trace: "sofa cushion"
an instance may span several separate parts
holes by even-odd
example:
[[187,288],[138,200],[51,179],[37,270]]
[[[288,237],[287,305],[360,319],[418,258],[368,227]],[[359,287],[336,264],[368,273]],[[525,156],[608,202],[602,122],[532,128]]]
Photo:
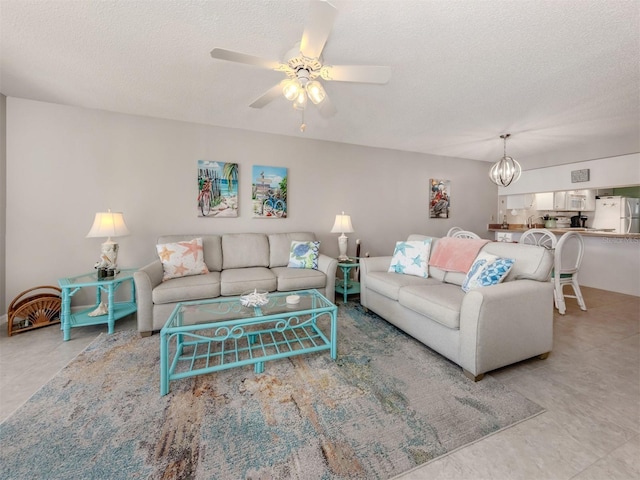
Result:
[[152,299],[154,304],[162,304],[211,298],[220,296],[220,272],[211,272],[203,275],[175,278],[162,283],[154,288],[152,292]]
[[221,272],[221,295],[226,296],[233,296],[240,295],[250,290],[259,289],[257,290],[276,291],[277,282],[275,274],[265,267],[251,267],[249,268],[226,269]]
[[315,241],[316,239],[315,234],[310,232],[295,232],[291,233],[281,233],[269,234],[268,237],[270,252],[270,257],[269,264],[270,268],[287,266],[289,261],[290,249],[292,241]]
[[265,234],[257,233],[243,233],[241,234],[226,234],[222,236],[223,270],[252,267],[269,267],[269,242],[268,238]]
[[301,242],[297,241],[291,241],[290,254],[288,265],[289,268],[318,269],[318,262],[320,242],[318,241]]
[[397,242],[388,272],[419,276],[419,277],[428,278],[428,263],[431,244],[431,239],[426,240],[410,241],[401,241]]
[[163,267],[163,282],[173,278],[205,274],[209,272],[203,258],[203,246],[201,238],[196,238],[192,240],[170,243],[164,243],[156,245],[157,252]]
[[504,258],[510,258],[515,260],[513,267],[505,279],[505,281],[509,281],[519,279],[528,279],[540,281],[545,281],[549,280],[553,266],[553,252],[541,246],[515,243],[497,242],[491,242],[484,246],[482,251]]
[[157,239],[157,243],[171,243],[191,240],[195,238],[202,238],[204,261],[209,271],[222,271],[222,258],[221,235],[201,235],[189,234],[187,235],[162,235]]
[[400,289],[398,301],[401,305],[427,317],[432,320],[452,329],[459,329],[460,325],[460,312],[463,299],[465,293],[459,288],[453,285],[446,284],[425,285],[411,285]]
[[443,282],[445,283],[457,285],[462,286],[466,277],[466,273],[458,272],[445,272]]
[[387,272],[374,271],[367,274],[367,288],[393,300],[398,300],[398,295],[401,288],[411,285],[436,285],[441,282],[433,279]]
[[326,275],[318,270],[308,269],[302,269],[283,267],[278,267],[270,269],[277,276],[277,291],[288,291],[321,288],[326,287]]

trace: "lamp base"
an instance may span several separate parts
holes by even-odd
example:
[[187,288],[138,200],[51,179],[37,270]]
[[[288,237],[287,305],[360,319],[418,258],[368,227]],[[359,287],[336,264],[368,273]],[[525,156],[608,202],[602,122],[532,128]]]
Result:
[[341,261],[346,261],[350,258],[347,255],[348,237],[342,233],[342,234],[338,239],[339,253],[338,260]]
[[97,278],[99,281],[102,280],[110,280],[114,279],[117,272],[118,271],[114,268],[99,267],[97,270]]
[[[114,242],[109,238],[108,240],[101,244],[101,252],[100,259],[94,266],[94,268],[99,269],[110,270],[115,271],[117,268],[117,258],[118,254],[119,246],[116,242]],[[100,279],[100,273],[99,276]]]

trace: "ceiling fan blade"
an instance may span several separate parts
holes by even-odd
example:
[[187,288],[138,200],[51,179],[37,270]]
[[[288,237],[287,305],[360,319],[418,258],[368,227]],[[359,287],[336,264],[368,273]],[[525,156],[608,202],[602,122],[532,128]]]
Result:
[[370,66],[348,65],[343,65],[331,66],[325,65],[321,71],[321,77],[326,80],[364,83],[385,84],[389,81],[391,74],[391,67],[385,66]]
[[330,117],[336,114],[337,110],[333,104],[330,100],[328,96],[325,96],[324,100],[320,103],[316,105],[321,115],[326,118]]
[[261,108],[277,98],[283,95],[282,90],[282,81],[271,88],[260,97],[253,102],[249,107],[256,108]]
[[214,48],[210,53],[213,58],[223,60],[234,62],[243,63],[249,65],[275,70],[280,67],[280,62],[276,61],[271,61],[260,57],[224,49],[220,48]]
[[300,46],[300,52],[305,56],[309,58],[319,58],[331,31],[337,14],[337,9],[331,4],[325,1],[319,0],[315,0],[310,3],[310,11],[305,27]]

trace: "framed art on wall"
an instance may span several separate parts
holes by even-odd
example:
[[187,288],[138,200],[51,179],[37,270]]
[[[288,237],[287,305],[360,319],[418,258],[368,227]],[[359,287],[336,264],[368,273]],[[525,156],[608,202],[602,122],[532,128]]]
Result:
[[226,163],[214,161],[197,160],[197,171],[198,191],[197,202],[198,216],[203,217],[238,217],[238,163]]
[[441,179],[430,179],[430,197],[429,210],[430,218],[449,218],[450,212],[450,181]]
[[260,166],[254,165],[252,171],[252,191],[253,213],[253,218],[286,218],[288,214],[287,191],[287,168],[283,167]]

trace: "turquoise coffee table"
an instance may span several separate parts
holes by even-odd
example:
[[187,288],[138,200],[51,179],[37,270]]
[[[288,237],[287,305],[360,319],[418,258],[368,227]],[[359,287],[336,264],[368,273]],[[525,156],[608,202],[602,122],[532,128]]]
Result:
[[[254,365],[254,373],[263,373],[265,361],[328,350],[333,360],[337,359],[337,307],[316,290],[269,293],[269,303],[260,307],[243,307],[238,297],[220,297],[215,299],[179,303],[160,332],[160,394],[168,394],[170,381],[246,365]],[[319,327],[317,322],[325,318],[329,323],[330,329],[328,337]],[[286,297],[293,294],[301,298],[297,305],[287,305]]]

